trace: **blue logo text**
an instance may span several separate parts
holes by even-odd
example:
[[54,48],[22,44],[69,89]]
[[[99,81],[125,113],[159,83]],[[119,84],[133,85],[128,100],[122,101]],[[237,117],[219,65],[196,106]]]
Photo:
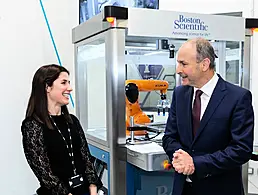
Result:
[[179,15],[179,19],[174,21],[174,28],[177,29],[193,30],[202,31],[207,31],[208,29],[208,25],[204,25],[206,24],[198,18],[186,17],[183,15]]

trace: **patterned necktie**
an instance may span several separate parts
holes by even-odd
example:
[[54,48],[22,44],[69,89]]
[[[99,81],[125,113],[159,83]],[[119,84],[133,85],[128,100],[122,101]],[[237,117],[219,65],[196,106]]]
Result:
[[201,90],[197,90],[195,94],[195,98],[192,111],[193,127],[193,134],[195,137],[197,129],[199,128],[200,122],[201,106],[201,100],[200,96],[201,96],[203,92]]

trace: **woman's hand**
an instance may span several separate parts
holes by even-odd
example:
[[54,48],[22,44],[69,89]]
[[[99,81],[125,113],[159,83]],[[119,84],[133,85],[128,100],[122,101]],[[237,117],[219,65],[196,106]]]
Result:
[[70,192],[68,195],[72,195]]
[[97,189],[96,185],[92,184],[91,183],[89,187],[90,193],[90,195],[98,195],[97,190]]

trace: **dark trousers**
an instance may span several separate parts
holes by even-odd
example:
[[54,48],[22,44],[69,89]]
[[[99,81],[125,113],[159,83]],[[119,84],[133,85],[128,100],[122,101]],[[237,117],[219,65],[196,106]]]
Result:
[[182,195],[197,195],[194,193],[193,184],[189,182],[185,182],[183,190]]

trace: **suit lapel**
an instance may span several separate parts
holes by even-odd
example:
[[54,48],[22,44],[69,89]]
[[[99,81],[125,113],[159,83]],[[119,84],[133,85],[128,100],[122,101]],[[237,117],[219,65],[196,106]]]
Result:
[[186,102],[185,106],[186,106],[184,110],[185,110],[185,113],[183,113],[183,118],[187,119],[189,120],[185,122],[186,126],[185,128],[188,132],[187,131],[187,135],[189,135],[189,145],[191,144],[193,139],[192,130],[192,103],[193,91],[193,87],[189,87],[188,91],[185,94],[185,98]]
[[217,84],[213,92],[208,104],[201,121],[200,123],[200,127],[198,129],[196,133],[196,135],[192,144],[196,141],[204,129],[208,122],[219,105],[223,99],[226,94],[226,89],[225,82],[219,75],[219,79]]

